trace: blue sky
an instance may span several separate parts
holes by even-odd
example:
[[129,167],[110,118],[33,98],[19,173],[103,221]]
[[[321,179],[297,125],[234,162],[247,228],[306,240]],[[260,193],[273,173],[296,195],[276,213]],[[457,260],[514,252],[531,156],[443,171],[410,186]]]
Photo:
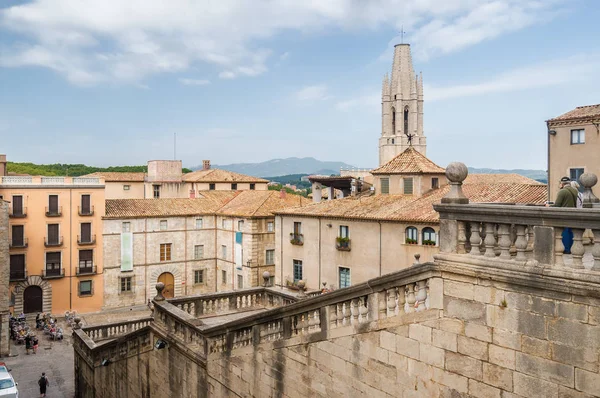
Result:
[[14,161],[81,163],[100,165],[143,164],[146,160],[173,158],[173,133],[177,133],[177,156],[188,167],[210,158],[214,164],[261,161],[292,156],[342,161],[361,167],[376,167],[380,130],[380,92],[382,75],[391,69],[391,52],[403,25],[406,42],[411,42],[415,71],[423,71],[425,86],[425,133],[428,138],[428,156],[440,165],[459,160],[473,167],[546,169],[546,130],[544,121],[580,105],[600,103],[600,5],[591,0],[364,0],[281,1],[97,0],[53,0],[19,1],[6,0],[0,3],[0,151]]

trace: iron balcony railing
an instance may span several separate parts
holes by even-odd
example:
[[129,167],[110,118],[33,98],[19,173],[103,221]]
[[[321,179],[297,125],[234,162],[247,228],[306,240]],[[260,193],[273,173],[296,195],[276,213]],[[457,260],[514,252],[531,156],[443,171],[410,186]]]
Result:
[[27,207],[16,208],[16,210],[14,207],[10,207],[9,210],[9,217],[14,218],[23,218],[27,217]]
[[54,238],[45,237],[45,246],[47,247],[51,247],[62,246],[63,244],[63,238],[61,235],[60,237]]
[[10,272],[9,277],[11,282],[15,281],[19,281],[27,279],[27,273],[26,269],[22,268],[24,269],[10,269]]
[[62,206],[57,206],[59,207],[46,207],[46,211],[45,212],[47,217],[58,217],[62,216]]
[[97,270],[97,268],[94,264],[93,266],[81,266],[77,267],[76,271],[76,275],[87,275],[96,274]]
[[62,267],[58,269],[54,268],[48,268],[44,269],[43,273],[43,277],[47,279],[52,278],[59,278],[64,277],[64,267],[63,269]]
[[299,233],[290,233],[290,243],[294,245],[303,245],[304,241],[303,234]]
[[78,206],[78,212],[79,216],[92,216],[94,213],[94,206],[86,207],[84,207]]
[[96,236],[94,233],[93,235],[87,236],[80,236],[78,235],[77,239],[78,245],[92,245],[96,243]]
[[9,247],[12,248],[27,248],[28,246],[28,239],[24,237],[20,237],[18,238],[13,238],[9,243]]

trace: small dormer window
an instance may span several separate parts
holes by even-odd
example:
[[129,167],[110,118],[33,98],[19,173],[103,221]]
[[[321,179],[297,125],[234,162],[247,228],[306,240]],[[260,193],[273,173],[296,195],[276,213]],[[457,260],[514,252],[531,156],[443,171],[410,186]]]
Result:
[[410,178],[403,178],[404,192],[405,195],[412,195],[413,193],[413,179],[412,177]]

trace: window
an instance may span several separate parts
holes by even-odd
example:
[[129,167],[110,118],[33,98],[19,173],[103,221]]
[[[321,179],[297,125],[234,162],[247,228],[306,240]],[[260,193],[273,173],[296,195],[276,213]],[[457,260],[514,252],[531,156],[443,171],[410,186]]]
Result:
[[26,278],[25,265],[25,254],[17,254],[15,255],[10,255],[10,280],[18,280]]
[[160,244],[160,261],[170,261],[171,259],[171,243],[163,243],[165,244]]
[[265,264],[268,265],[273,265],[274,263],[274,258],[275,250],[273,249],[269,249],[271,250],[266,250],[265,260]]
[[231,186],[231,190],[237,190],[237,183],[232,183]]
[[404,109],[404,132],[407,136],[409,133],[408,123],[409,115],[409,108],[407,105]]
[[250,190],[255,190],[255,183],[250,183]]
[[380,184],[381,194],[389,194],[389,178],[381,178],[380,180]]
[[160,197],[160,185],[153,185],[153,198],[155,199],[159,199]]
[[48,202],[48,214],[51,215],[57,215],[61,212],[59,212],[58,199],[58,195],[49,195]]
[[209,186],[209,190],[215,190],[215,183],[210,183]]
[[404,194],[407,195],[412,195],[413,193],[413,178],[403,178],[403,186]]
[[23,197],[20,195],[13,195],[12,198],[12,214],[15,216],[23,216],[25,213],[23,205]]
[[576,130],[571,130],[571,144],[584,144],[585,142],[585,130],[583,129],[578,129]]
[[575,181],[579,182],[579,179],[584,172],[585,172],[584,168],[573,168],[569,170],[570,172],[570,177],[571,181]]
[[439,178],[435,177],[436,178],[432,178],[431,182],[433,183],[431,185],[432,189],[438,189],[439,187]]
[[91,223],[81,223],[80,226],[80,234],[81,232],[80,238],[80,242],[83,243],[91,243],[92,241],[91,227]]
[[342,238],[349,238],[349,228],[348,226],[340,225],[339,230],[339,237]]
[[203,219],[201,218],[197,218],[196,221],[196,229],[202,229],[203,227]]
[[302,233],[302,223],[300,222],[294,222],[294,234],[298,235]]
[[130,222],[123,222],[122,225],[122,232],[124,232],[126,233],[131,231],[131,227]]
[[238,284],[238,289],[243,289],[243,275],[239,275],[237,276]]
[[350,269],[345,267],[339,267],[339,287],[342,288],[350,287],[351,285],[350,273]]
[[14,247],[25,247],[24,229],[24,225],[12,225],[11,228],[12,235],[11,238],[11,246]]
[[81,269],[85,269],[90,271],[93,267],[93,250],[79,250],[79,268]]
[[59,224],[48,224],[47,229],[48,234],[47,239],[47,245],[58,245],[62,242],[60,242],[59,231]]
[[[393,106],[391,110],[392,120],[392,134],[395,135],[396,133],[396,112],[394,107]],[[388,142],[389,144],[389,139]]]
[[417,244],[418,242],[418,231],[416,227],[409,226],[411,227],[407,227],[405,232],[406,236],[405,243],[410,244]]
[[274,232],[274,223],[273,221],[269,221],[268,223],[267,221],[267,231],[270,232]]
[[437,241],[436,240],[436,233],[434,229],[430,227],[427,227],[422,230],[422,244],[424,245],[428,245],[432,246],[436,245]]
[[60,271],[61,265],[61,252],[47,252],[46,255],[46,270],[49,271],[56,271],[56,270]]
[[196,260],[201,259],[204,257],[204,245],[195,245],[194,248],[194,257]]
[[91,296],[92,294],[92,283],[91,279],[86,281],[80,281],[79,284],[79,295],[82,296]]
[[194,273],[194,284],[203,284],[204,282],[204,270],[195,270]]
[[243,230],[244,222],[243,220],[239,220],[238,223],[238,231],[242,231]]
[[228,226],[227,219],[223,218],[222,221],[222,229],[228,229]]
[[391,144],[395,144],[395,140],[393,137],[391,140]]
[[297,282],[303,279],[302,261],[301,260],[293,260],[293,274],[294,282]]
[[91,205],[91,196],[88,194],[84,194],[82,195],[81,196],[81,214],[86,215],[90,215],[92,214]]
[[227,272],[226,270],[222,270],[221,275],[222,273],[222,283],[224,286],[227,282]]
[[132,277],[123,277],[121,278],[120,279],[120,291],[123,292],[131,292],[132,288]]
[[130,185],[123,185],[123,190],[128,191],[130,190]]
[[227,259],[227,247],[226,245],[222,245],[221,248],[221,255],[222,259]]
[[160,230],[162,231],[167,230],[167,226],[168,226],[167,220],[161,220],[160,223]]

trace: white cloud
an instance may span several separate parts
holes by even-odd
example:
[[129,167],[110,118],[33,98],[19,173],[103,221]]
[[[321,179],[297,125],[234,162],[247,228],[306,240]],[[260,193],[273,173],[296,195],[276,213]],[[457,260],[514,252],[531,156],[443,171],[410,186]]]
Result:
[[[181,72],[199,64],[209,64],[216,67],[221,78],[227,79],[259,75],[267,71],[271,50],[262,46],[282,31],[315,32],[338,28],[350,30],[376,29],[382,27],[398,29],[403,23],[409,39],[415,46],[415,53],[426,57],[460,50],[470,45],[550,19],[555,15],[556,5],[567,0],[377,0],[367,1],[345,0],[311,1],[299,0],[265,1],[220,0],[216,2],[180,0],[33,0],[28,3],[0,9],[0,37],[15,37],[4,43],[6,50],[0,54],[0,65],[7,67],[38,66],[53,69],[74,84],[87,85],[102,82],[135,82],[156,74]],[[279,61],[289,57],[289,52],[281,55]]]
[[191,86],[201,86],[210,84],[210,81],[205,79],[198,79],[182,78],[178,79],[178,80],[181,84]]
[[482,82],[443,87],[429,86],[424,87],[424,93],[426,101],[437,101],[463,97],[505,92],[509,92],[544,87],[549,87],[591,80],[597,82],[600,78],[600,56],[577,55],[557,60],[519,68],[504,73]]
[[379,112],[381,103],[381,93],[371,93],[369,94],[359,95],[355,96],[351,99],[344,101],[339,102],[335,104],[336,109],[345,112],[357,109],[360,111],[366,110],[372,112],[372,111]]
[[328,90],[327,86],[323,85],[313,85],[311,86],[306,86],[299,90],[295,95],[296,99],[303,101],[320,101],[332,98],[328,94]]

